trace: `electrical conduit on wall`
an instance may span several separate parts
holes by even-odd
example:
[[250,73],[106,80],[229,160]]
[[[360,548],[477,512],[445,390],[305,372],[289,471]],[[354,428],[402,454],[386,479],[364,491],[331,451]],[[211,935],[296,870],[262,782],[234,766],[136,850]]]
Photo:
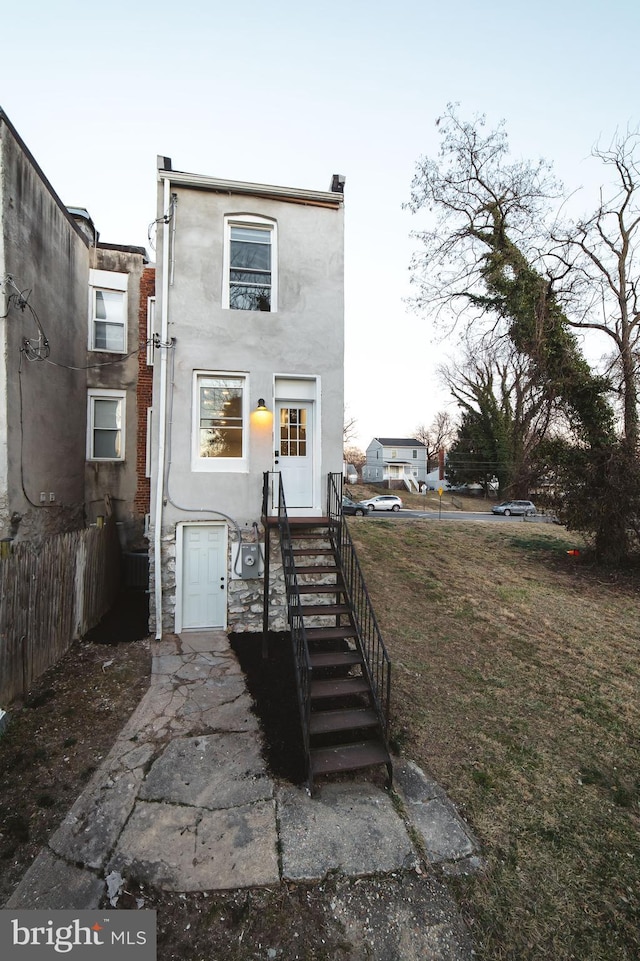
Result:
[[[169,220],[165,216],[163,226],[162,275],[161,345],[160,362],[160,388],[158,426],[158,460],[156,494],[154,542],[155,600],[156,626],[156,640],[161,639],[163,630],[162,589],[162,558],[161,554],[165,464],[166,448],[165,444],[166,422],[167,368],[168,320],[169,260],[169,235],[171,224],[176,212],[173,206]],[[170,178],[166,177],[164,181],[164,210],[168,211],[171,201],[171,185]]]

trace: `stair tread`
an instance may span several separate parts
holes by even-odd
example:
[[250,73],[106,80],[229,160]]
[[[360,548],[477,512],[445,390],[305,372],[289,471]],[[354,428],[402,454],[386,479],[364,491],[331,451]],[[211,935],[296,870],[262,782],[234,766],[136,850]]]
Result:
[[339,627],[306,627],[305,629],[308,640],[312,641],[325,640],[339,640],[357,637],[357,630],[353,625]]
[[351,606],[344,604],[330,604],[302,604],[301,608],[303,616],[324,615],[349,614],[351,611]]
[[292,552],[294,556],[304,557],[305,556],[334,555],[333,549],[329,547],[316,547],[312,548],[306,547],[308,548],[293,548]]
[[362,659],[359,653],[354,651],[332,651],[310,652],[310,660],[312,667],[322,668],[325,667],[338,667],[346,665],[362,664]]
[[334,565],[316,564],[318,565],[298,566],[297,564],[295,569],[298,576],[303,575],[325,573],[330,573],[335,574],[339,573],[339,568]]
[[338,584],[303,584],[298,586],[299,594],[311,594],[315,593],[322,594],[345,594],[346,590]]
[[354,730],[364,727],[376,727],[379,722],[375,711],[365,708],[357,708],[359,709],[322,711],[312,713],[310,719],[310,734],[320,734],[339,731]]
[[370,688],[368,680],[362,676],[350,676],[345,678],[334,678],[315,680],[311,682],[310,689],[311,700],[330,697],[342,697],[347,695],[365,693],[370,693]]
[[384,744],[381,740],[375,739],[374,740],[322,748],[312,749],[310,753],[311,768],[314,776],[327,773],[351,770],[383,763],[386,764],[390,763],[390,757]]

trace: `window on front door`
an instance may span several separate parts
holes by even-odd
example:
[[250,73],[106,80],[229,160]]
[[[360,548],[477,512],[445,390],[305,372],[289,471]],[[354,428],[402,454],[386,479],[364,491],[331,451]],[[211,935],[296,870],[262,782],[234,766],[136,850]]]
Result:
[[282,456],[297,457],[307,457],[307,408],[283,407],[280,413],[280,452]]

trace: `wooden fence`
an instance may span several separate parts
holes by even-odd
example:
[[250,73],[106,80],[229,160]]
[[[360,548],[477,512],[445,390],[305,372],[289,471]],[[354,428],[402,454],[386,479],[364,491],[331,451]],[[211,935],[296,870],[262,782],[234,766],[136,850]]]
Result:
[[0,560],[0,706],[4,707],[16,697],[24,697],[35,679],[59,660],[75,639],[81,636],[97,623],[113,603],[120,585],[121,569],[120,548],[115,524],[110,518],[102,528],[94,527],[51,537],[38,546],[27,543],[16,544],[8,557]]

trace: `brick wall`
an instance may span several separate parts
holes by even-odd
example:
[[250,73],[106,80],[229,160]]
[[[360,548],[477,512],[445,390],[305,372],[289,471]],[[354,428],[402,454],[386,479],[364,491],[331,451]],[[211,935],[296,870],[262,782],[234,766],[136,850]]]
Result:
[[145,476],[146,470],[147,408],[152,407],[152,388],[153,368],[147,364],[147,351],[145,346],[147,338],[147,318],[148,298],[155,296],[155,267],[145,267],[142,274],[140,286],[139,330],[138,378],[137,387],[137,403],[138,417],[136,455],[137,487],[134,503],[136,512],[143,515],[150,512],[150,478]]

